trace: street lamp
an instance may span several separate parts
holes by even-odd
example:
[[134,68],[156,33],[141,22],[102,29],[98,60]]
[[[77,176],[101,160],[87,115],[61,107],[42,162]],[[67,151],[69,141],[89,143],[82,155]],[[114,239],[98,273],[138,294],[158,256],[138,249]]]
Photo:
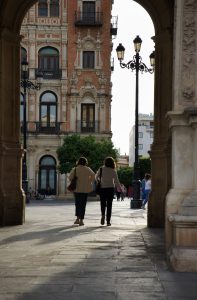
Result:
[[[27,101],[26,103],[27,95],[27,90],[33,89],[36,90],[40,89],[40,83],[34,83],[28,80],[28,62],[25,60],[21,62],[21,86],[23,89],[23,146],[24,152],[22,164],[22,186],[25,193],[27,196],[28,187],[27,168],[27,121]],[[25,200],[28,202],[28,199]]]
[[155,60],[155,52],[153,51],[150,56],[150,64],[152,68],[148,68],[142,61],[142,59],[139,54],[141,47],[142,41],[140,37],[136,35],[136,37],[133,41],[136,54],[133,56],[133,60],[132,60],[127,63],[123,63],[125,49],[123,45],[119,44],[117,48],[116,47],[117,57],[120,63],[121,68],[125,68],[133,70],[132,71],[136,70],[136,82],[135,105],[135,154],[134,169],[134,173],[132,185],[133,185],[133,198],[131,201],[131,208],[140,208],[142,204],[142,201],[140,195],[140,181],[139,156],[138,152],[139,148],[138,141],[138,105],[139,83],[139,70],[141,73],[145,72],[152,73],[154,72]]

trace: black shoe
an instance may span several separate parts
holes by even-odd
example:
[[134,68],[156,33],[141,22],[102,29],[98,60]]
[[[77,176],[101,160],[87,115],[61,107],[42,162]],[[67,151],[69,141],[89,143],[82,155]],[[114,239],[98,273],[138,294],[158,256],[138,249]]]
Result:
[[104,225],[105,223],[105,216],[102,216],[101,221],[101,225]]
[[110,224],[108,221],[107,226],[111,226],[111,222]]

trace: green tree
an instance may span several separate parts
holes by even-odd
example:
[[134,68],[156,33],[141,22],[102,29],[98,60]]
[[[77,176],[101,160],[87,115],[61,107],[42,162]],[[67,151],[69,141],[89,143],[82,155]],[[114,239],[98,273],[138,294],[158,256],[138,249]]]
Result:
[[140,176],[140,179],[143,179],[146,172],[147,173],[151,173],[151,162],[150,158],[143,158],[143,157],[139,159]]
[[60,173],[68,173],[75,166],[76,162],[80,156],[85,156],[88,160],[90,167],[95,171],[102,165],[104,160],[106,156],[112,156],[117,162],[118,153],[117,149],[115,149],[113,144],[111,140],[103,139],[97,142],[94,136],[81,137],[78,135],[74,135],[70,136],[66,136],[62,146],[58,147],[57,152],[58,157],[59,161],[59,169]]
[[131,186],[133,178],[133,168],[131,167],[122,167],[124,168],[120,168],[117,172],[118,172],[118,176],[121,183],[124,184],[125,187],[128,188],[128,186]]

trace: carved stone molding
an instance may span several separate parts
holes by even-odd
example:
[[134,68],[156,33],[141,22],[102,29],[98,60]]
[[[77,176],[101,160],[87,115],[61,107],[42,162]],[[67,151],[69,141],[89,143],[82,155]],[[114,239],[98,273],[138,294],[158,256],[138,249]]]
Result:
[[183,63],[182,68],[182,79],[181,77],[182,85],[182,101],[184,105],[193,104],[196,92],[195,87],[195,61],[196,43],[195,38],[196,40],[196,20],[197,4],[197,0],[184,0],[183,17],[183,30],[182,51],[183,49],[182,59]]

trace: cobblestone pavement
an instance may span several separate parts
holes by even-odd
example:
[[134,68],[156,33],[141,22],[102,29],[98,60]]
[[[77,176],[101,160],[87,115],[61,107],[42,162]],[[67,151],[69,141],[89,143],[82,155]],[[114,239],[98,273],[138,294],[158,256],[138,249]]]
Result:
[[146,224],[146,210],[131,210],[129,198],[119,202],[114,200],[113,208],[112,227],[100,226],[100,207],[98,201],[88,201],[86,212],[85,226],[79,226],[73,225],[74,219],[74,205],[73,200],[52,200],[34,201],[27,205],[26,212],[26,223],[22,226],[0,228],[0,300],[34,300],[135,300],[182,300],[197,299],[197,273],[181,273],[171,272],[166,265],[164,247],[164,235],[162,229],[147,229]]

